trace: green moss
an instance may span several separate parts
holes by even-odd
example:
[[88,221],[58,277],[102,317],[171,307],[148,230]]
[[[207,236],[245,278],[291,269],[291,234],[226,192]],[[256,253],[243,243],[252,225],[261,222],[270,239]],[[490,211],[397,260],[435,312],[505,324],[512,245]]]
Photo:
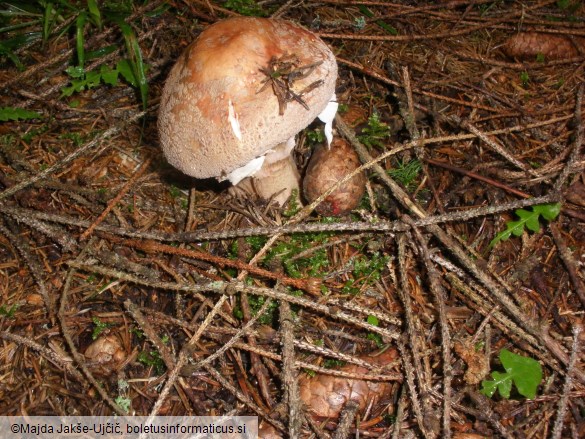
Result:
[[414,159],[407,162],[403,161],[398,161],[393,169],[389,170],[388,173],[391,177],[397,181],[404,187],[409,191],[414,190],[418,178],[422,170],[422,165],[420,161],[416,159]]
[[166,371],[166,367],[158,351],[149,351],[151,352],[142,351],[137,358],[138,361],[148,367],[153,367],[157,375],[161,375]]
[[263,17],[268,15],[268,12],[263,9],[262,6],[258,5],[256,1],[252,0],[228,0],[224,2],[224,7],[233,11],[237,12],[242,15],[249,16]]
[[112,324],[102,322],[99,318],[95,317],[91,319],[93,320],[92,321],[95,326],[92,332],[92,339],[95,340],[106,330],[112,326]]
[[389,126],[385,123],[381,121],[378,113],[375,112],[368,118],[367,127],[362,130],[362,134],[357,137],[363,144],[369,148],[378,148],[383,149],[391,134]]

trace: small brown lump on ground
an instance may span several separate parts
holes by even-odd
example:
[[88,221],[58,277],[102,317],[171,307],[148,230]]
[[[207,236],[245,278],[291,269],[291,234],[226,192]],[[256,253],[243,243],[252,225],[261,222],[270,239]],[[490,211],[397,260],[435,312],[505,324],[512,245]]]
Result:
[[[304,196],[309,203],[313,201],[344,177],[357,169],[361,163],[356,153],[346,140],[336,137],[329,148],[325,145],[321,145],[316,148],[309,163],[303,183]],[[362,172],[343,184],[318,205],[315,210],[322,215],[333,216],[345,215],[358,206],[365,192],[366,176]]]

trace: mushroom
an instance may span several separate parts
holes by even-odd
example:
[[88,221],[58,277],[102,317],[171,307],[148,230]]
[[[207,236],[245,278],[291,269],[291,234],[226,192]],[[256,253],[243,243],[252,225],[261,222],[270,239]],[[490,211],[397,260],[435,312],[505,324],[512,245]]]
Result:
[[296,24],[283,20],[246,17],[239,17],[218,22],[210,26],[186,49],[170,72],[162,93],[158,124],[162,149],[169,163],[184,173],[197,178],[215,178],[221,181],[228,180],[246,193],[265,199],[272,198],[282,205],[289,197],[293,189],[299,189],[299,175],[291,154],[295,144],[294,136],[318,117],[326,122],[326,135],[331,139],[331,124],[337,108],[334,91],[337,72],[335,57],[328,47],[316,35]]
[[94,371],[103,375],[109,375],[127,358],[127,354],[123,347],[121,342],[118,337],[112,334],[99,337],[87,347],[84,354],[88,362],[88,364]]
[[[313,377],[302,375],[299,380],[299,392],[301,401],[305,404],[308,413],[317,419],[333,419],[338,417],[347,403],[353,401],[358,404],[360,412],[364,411],[367,406],[389,397],[393,387],[392,382],[386,381],[360,380],[359,375],[368,374],[368,369],[362,366],[354,364],[347,364],[339,370],[355,378],[349,378],[341,376],[318,374]],[[384,367],[398,360],[398,350],[390,348],[377,355],[365,355],[357,358],[375,366]],[[400,379],[397,374],[396,379]]]
[[[357,154],[347,141],[336,137],[329,148],[324,145],[317,146],[310,159],[303,182],[303,193],[307,201],[311,203],[340,180],[360,167],[360,161]],[[320,215],[335,216],[345,215],[358,206],[365,192],[367,179],[363,173],[359,173],[327,196],[315,209]]]

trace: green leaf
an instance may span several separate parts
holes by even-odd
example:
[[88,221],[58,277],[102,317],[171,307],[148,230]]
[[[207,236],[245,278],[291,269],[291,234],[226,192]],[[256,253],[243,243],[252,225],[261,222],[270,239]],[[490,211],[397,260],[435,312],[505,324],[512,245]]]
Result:
[[69,66],[65,71],[71,78],[75,78],[76,79],[81,78],[85,75],[85,71],[83,67],[77,66]]
[[507,372],[512,375],[515,384],[520,394],[530,399],[535,398],[537,388],[542,379],[542,369],[540,363],[533,358],[521,356],[504,349],[500,353],[500,359]]
[[380,120],[380,115],[375,111],[368,119],[368,126],[364,128],[358,138],[363,144],[369,148],[376,147],[383,148],[391,133],[388,125]]
[[13,319],[18,307],[19,306],[15,304],[10,307],[11,308],[6,308],[6,305],[1,305],[0,308],[0,316],[4,316]]
[[106,65],[101,65],[99,69],[87,72],[81,66],[71,66],[66,69],[66,71],[71,78],[71,85],[66,87],[62,88],[62,96],[70,96],[74,93],[96,87],[102,83],[113,86],[118,85],[119,69],[113,69]]
[[528,229],[534,232],[539,232],[540,230],[539,216],[540,216],[537,212],[524,210],[525,209],[516,209],[516,215],[521,218],[520,226],[524,223]]
[[533,207],[534,211],[538,213],[544,217],[547,221],[551,221],[557,218],[560,212],[561,208],[561,203],[552,203],[554,204],[549,204],[537,205]]
[[86,60],[90,60],[100,58],[114,52],[118,47],[115,45],[111,45],[90,51],[86,51],[86,52],[85,56]]
[[497,389],[503,398],[509,399],[513,383],[521,395],[527,398],[531,399],[535,398],[537,389],[542,379],[542,369],[539,362],[529,357],[520,356],[504,349],[500,353],[499,357],[502,364],[506,371],[505,373],[495,371],[491,373],[493,380],[483,380],[480,392],[488,397],[492,397]]
[[61,91],[61,96],[63,97],[67,97],[71,96],[75,93],[82,91],[85,89],[84,81],[76,80],[72,80],[71,82],[71,86],[67,86],[62,88]]
[[120,396],[116,397],[115,402],[124,412],[128,413],[130,410],[131,404],[131,400],[128,398]]
[[381,335],[379,334],[373,333],[369,333],[368,335],[367,333],[366,339],[374,342],[378,348],[380,348],[384,347],[384,343]]
[[520,219],[519,221],[510,221],[506,223],[506,230],[499,232],[490,243],[491,248],[499,242],[507,240],[512,234],[515,236],[521,236],[524,231],[525,227],[532,232],[540,232],[540,217],[542,216],[545,220],[550,221],[556,219],[560,212],[561,207],[560,203],[556,203],[552,204],[545,204],[532,206],[532,210],[518,209],[515,212]]
[[32,111],[26,110],[21,108],[5,107],[0,107],[0,121],[4,122],[11,120],[15,121],[20,120],[36,119],[43,117],[39,113]]
[[116,68],[120,75],[121,74],[126,81],[134,87],[137,87],[137,83],[129,61],[127,59],[123,59],[117,62]]
[[367,323],[374,326],[379,326],[379,321],[377,317],[373,315],[368,315],[367,319]]
[[89,71],[91,72],[86,72],[85,84],[87,88],[93,88],[99,85],[101,80],[101,74],[97,71]]
[[494,381],[490,381],[486,380],[482,381],[482,387],[479,391],[490,399],[495,393],[497,389],[498,383],[494,378]]
[[97,339],[102,333],[113,325],[109,323],[103,322],[98,318],[93,316],[92,321],[95,326],[92,332],[92,338],[93,340],[97,340]]
[[404,161],[398,161],[395,166],[391,169],[387,171],[390,176],[396,180],[406,188],[410,191],[415,189],[416,185],[416,180],[421,172],[422,170],[422,165],[420,161],[416,159],[414,159],[408,162]]
[[506,399],[510,399],[510,394],[512,387],[512,379],[509,375],[505,373],[501,373],[496,371],[492,373],[492,377],[493,377],[500,395]]
[[29,32],[20,34],[2,41],[2,47],[6,50],[16,50],[27,45],[28,44],[33,42],[39,39],[43,35],[39,32]]
[[117,69],[112,69],[106,65],[102,65],[100,68],[100,72],[101,78],[105,84],[109,85],[114,86],[118,85],[118,79],[119,73]]
[[0,12],[0,16],[7,17],[36,17],[42,15],[42,9],[38,9],[40,5],[36,5],[28,4],[21,2],[6,2],[2,4],[3,8]]

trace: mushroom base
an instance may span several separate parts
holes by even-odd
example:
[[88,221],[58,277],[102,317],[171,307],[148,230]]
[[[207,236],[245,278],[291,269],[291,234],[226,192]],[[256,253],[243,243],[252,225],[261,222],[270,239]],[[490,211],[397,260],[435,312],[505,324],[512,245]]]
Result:
[[235,186],[230,189],[230,193],[235,196],[241,196],[241,194],[266,200],[272,199],[282,206],[283,206],[290,197],[293,190],[299,191],[300,176],[297,170],[292,156],[290,154],[281,160],[270,163],[265,162],[261,169],[252,176],[244,179]]

